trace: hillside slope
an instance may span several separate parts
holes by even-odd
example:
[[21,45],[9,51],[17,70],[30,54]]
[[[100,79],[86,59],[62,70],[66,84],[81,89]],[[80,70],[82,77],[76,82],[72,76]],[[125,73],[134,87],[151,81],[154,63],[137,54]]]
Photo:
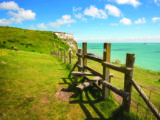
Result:
[[[18,120],[16,119],[25,120],[78,120],[91,119],[91,120],[95,118],[100,119],[109,118],[110,120],[114,120],[112,112],[118,110],[118,105],[113,100],[101,102],[96,102],[99,95],[95,95],[100,92],[96,92],[95,88],[92,95],[90,92],[92,90],[83,93],[83,97],[84,103],[79,98],[79,92],[77,92],[73,89],[69,87],[73,83],[72,79],[68,79],[67,77],[69,73],[66,69],[64,65],[54,57],[48,54],[42,54],[34,52],[22,51],[16,51],[4,49],[0,49],[0,119],[5,120]],[[56,99],[55,95],[59,88],[67,94],[65,90],[69,90],[68,94],[72,96],[69,97],[70,102],[62,102]]]
[[56,36],[54,33],[54,32],[47,31],[43,31],[29,30],[17,28],[9,27],[0,27],[0,48],[4,48],[11,49],[15,48],[19,50],[28,51],[44,53],[49,53],[54,49],[59,49],[57,48],[68,50],[70,46],[67,43],[66,45],[66,41],[64,41]]

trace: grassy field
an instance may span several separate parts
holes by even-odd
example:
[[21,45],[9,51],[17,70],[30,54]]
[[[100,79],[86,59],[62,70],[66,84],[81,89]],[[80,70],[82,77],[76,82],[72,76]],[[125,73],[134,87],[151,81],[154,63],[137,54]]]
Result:
[[62,40],[56,36],[53,32],[49,31],[40,31],[23,29],[10,27],[4,27],[0,26],[0,48],[3,48],[12,49],[12,47],[14,47],[20,50],[35,52],[45,53],[49,53],[54,49],[61,49],[68,50],[69,46]]
[[93,88],[90,88],[97,94],[92,94],[91,95],[90,90],[84,92],[83,97],[84,95],[83,101],[80,100],[78,92],[74,91],[70,99],[71,103],[65,102],[61,102],[55,99],[55,94],[59,87],[67,88],[72,86],[72,80],[68,79],[67,78],[69,72],[63,64],[54,57],[50,55],[38,53],[22,51],[17,51],[5,49],[0,49],[0,109],[0,119],[5,120],[17,120],[21,119],[26,120],[40,120],[38,119],[45,120],[51,119],[58,120],[79,120],[96,118],[99,119],[109,118],[110,119],[114,119],[113,114],[117,114],[116,110],[119,109],[119,104],[112,99],[111,97],[109,101],[99,102],[95,102],[98,100],[96,95],[101,95],[96,93]]
[[[81,100],[81,95],[75,88],[73,84],[73,79],[68,79],[69,72],[66,67],[63,63],[53,56],[46,54],[22,51],[17,51],[5,49],[0,49],[0,94],[0,119],[5,120],[17,120],[21,119],[26,120],[30,119],[31,120],[52,120],[50,119],[59,120],[81,120],[88,119],[90,120],[95,119],[104,120],[102,119],[113,120],[120,120],[122,116],[121,105],[113,98],[112,94],[109,99],[105,101],[101,101],[101,94],[99,90],[95,88],[91,87],[84,92]],[[71,91],[71,95],[69,98],[69,102],[62,102],[56,99],[55,95],[57,91],[62,88],[64,89],[68,89]],[[127,119],[134,120],[138,119],[136,116],[131,114]]]

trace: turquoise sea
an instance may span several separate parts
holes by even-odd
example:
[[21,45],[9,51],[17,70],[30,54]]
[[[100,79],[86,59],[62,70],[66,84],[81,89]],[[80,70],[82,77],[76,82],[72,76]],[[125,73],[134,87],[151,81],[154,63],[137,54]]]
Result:
[[[112,43],[111,46],[111,60],[114,61],[118,59],[121,63],[125,63],[126,57],[126,53],[134,53],[136,57],[135,61],[135,65],[141,68],[147,69],[155,71],[160,71],[160,43]],[[102,57],[103,53],[103,43],[87,43],[87,49],[88,53],[93,53],[98,57]],[[82,43],[78,43],[78,47],[81,48],[82,48]]]

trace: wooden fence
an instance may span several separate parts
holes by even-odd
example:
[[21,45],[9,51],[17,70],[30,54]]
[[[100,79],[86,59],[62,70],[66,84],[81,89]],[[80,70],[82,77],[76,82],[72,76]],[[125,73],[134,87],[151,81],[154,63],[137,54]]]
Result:
[[[130,111],[131,102],[132,90],[132,85],[135,88],[145,102],[148,107],[152,112],[157,119],[160,120],[160,115],[157,109],[156,108],[149,99],[141,88],[136,82],[137,81],[133,80],[133,75],[135,58],[135,54],[131,54],[127,53],[126,56],[126,60],[125,67],[123,66],[116,65],[111,63],[111,56],[110,58],[111,50],[111,44],[109,43],[104,43],[103,58],[98,58],[94,56],[89,55],[87,52],[87,43],[85,42],[83,42],[82,49],[78,49],[78,53],[76,54],[78,58],[76,65],[78,67],[78,71],[73,73],[75,79],[75,83],[77,83],[77,75],[81,75],[88,76],[86,75],[94,76],[98,76],[102,79],[98,79],[98,83],[102,85],[102,91],[103,99],[107,99],[109,96],[109,92],[110,90],[114,92],[123,98],[122,106],[124,112],[129,113]],[[124,90],[121,89],[115,86],[110,83],[110,79],[112,75],[110,73],[110,69],[112,69],[120,72],[124,74],[125,75],[124,80]],[[103,69],[103,74],[102,74],[87,66],[87,59],[95,61],[102,64]],[[58,50],[53,52],[57,57],[62,59],[62,50]],[[71,65],[71,51],[69,51],[69,62]],[[64,60],[66,63],[65,50],[64,52]],[[86,71],[90,71],[90,73],[88,72]]]
[[56,57],[57,55],[57,59],[58,58],[63,61],[64,61],[65,64],[67,61],[67,57],[68,59],[70,65],[72,62],[72,56],[71,52],[73,51],[70,50],[68,51],[69,55],[67,56],[67,52],[65,50],[61,49],[56,49],[58,50],[51,51],[51,54],[55,55]]

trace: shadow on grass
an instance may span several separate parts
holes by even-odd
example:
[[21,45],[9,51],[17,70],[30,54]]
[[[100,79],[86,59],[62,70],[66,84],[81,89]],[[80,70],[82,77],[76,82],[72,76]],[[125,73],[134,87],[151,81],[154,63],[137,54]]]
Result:
[[[84,115],[85,113],[86,119],[87,120],[121,120],[122,118],[122,108],[120,107],[116,108],[118,109],[113,110],[111,115],[108,115],[112,117],[107,118],[106,119],[104,115],[105,111],[104,112],[103,114],[101,109],[101,112],[98,107],[95,105],[102,102],[105,104],[107,104],[106,102],[108,101],[103,102],[105,101],[102,101],[102,98],[99,93],[99,95],[96,93],[98,92],[92,91],[93,89],[91,86],[89,89],[84,91],[85,95],[85,100],[83,100],[83,96],[82,93],[78,92],[78,90],[75,90],[74,94],[71,96],[72,98],[77,97],[74,99],[78,99],[76,100],[70,101],[70,104],[79,104],[79,105],[83,111]],[[94,118],[91,112],[90,113],[90,109],[87,109],[86,104],[90,106],[91,109],[92,107],[92,110],[96,113],[98,117]],[[94,101],[92,98],[91,100],[90,94],[93,98],[94,96]],[[111,107],[109,104],[108,109],[112,108]],[[106,105],[102,107],[107,107]]]
[[[58,84],[67,84],[68,86],[67,90],[71,91],[74,93],[69,97],[73,100],[68,103],[73,104],[78,104],[81,108],[86,117],[86,120],[121,120],[122,116],[122,109],[123,108],[119,107],[114,110],[112,108],[112,111],[110,115],[107,114],[107,116],[111,116],[112,117],[106,118],[105,117],[105,110],[106,109],[108,108],[107,112],[108,110],[109,112],[112,106],[111,103],[112,100],[109,100],[109,103],[107,100],[103,101],[102,100],[102,94],[100,90],[95,87],[91,86],[84,90],[84,95],[83,92],[79,91],[74,84],[73,79],[74,78],[62,78],[63,82]],[[95,114],[93,117],[91,110],[91,109],[96,113],[98,117],[94,118]],[[98,105],[95,105],[100,103],[100,104],[102,103],[101,107],[96,106]],[[82,79],[78,82],[80,83],[85,80]],[[89,106],[90,109],[87,108],[86,105]],[[105,107],[105,108],[103,111],[103,108]],[[99,109],[101,108],[101,110]]]

